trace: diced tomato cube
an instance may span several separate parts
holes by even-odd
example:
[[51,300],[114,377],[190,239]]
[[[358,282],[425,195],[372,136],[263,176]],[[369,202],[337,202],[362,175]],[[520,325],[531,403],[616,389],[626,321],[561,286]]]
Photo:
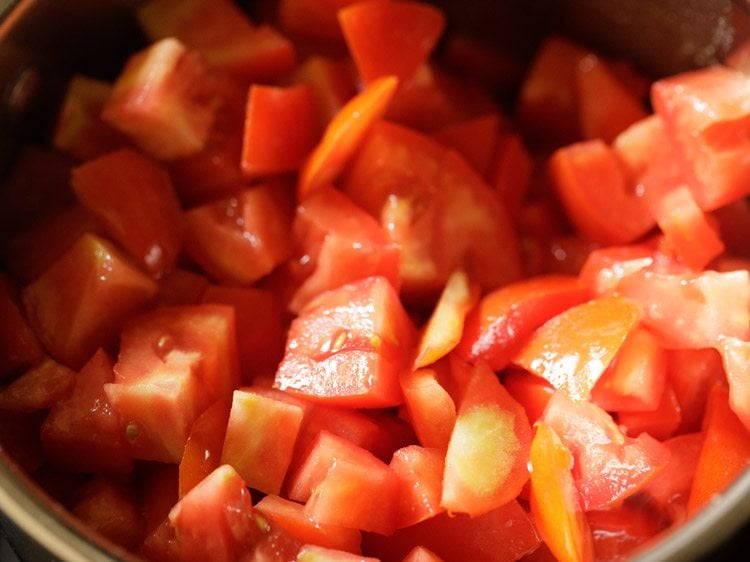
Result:
[[721,355],[724,368],[729,387],[729,403],[731,408],[746,427],[750,430],[750,342],[731,337],[725,337],[720,339],[718,348]]
[[665,446],[647,434],[642,434],[635,438],[625,437],[607,412],[589,402],[572,400],[559,391],[550,399],[542,420],[561,438],[574,457],[573,474],[584,511],[602,509],[615,505],[645,487],[654,475],[666,465],[670,453]]
[[200,301],[209,288],[210,282],[205,276],[199,273],[185,269],[179,268],[175,268],[159,281],[158,305],[165,306],[194,305]]
[[166,38],[154,44],[143,51],[131,56],[115,83],[110,97],[102,111],[102,119],[131,138],[141,148],[158,159],[169,160],[198,152],[205,146],[214,118],[208,87],[208,71],[202,59],[175,38]]
[[363,534],[363,551],[373,554],[384,562],[399,562],[417,545],[424,546],[446,561],[453,560],[471,560],[475,562],[509,562],[520,559],[535,550],[539,545],[539,538],[530,517],[524,508],[515,499],[486,514],[473,517],[463,514],[441,514],[417,524],[397,530],[391,537],[384,537],[370,533]]
[[618,424],[625,433],[630,436],[636,436],[642,433],[647,433],[658,440],[663,441],[674,435],[681,422],[682,417],[678,400],[672,386],[667,384],[664,388],[659,402],[654,410],[636,411],[623,411],[617,413]]
[[439,8],[425,3],[412,1],[392,2],[369,1],[355,3],[338,11],[338,18],[348,47],[362,79],[367,83],[383,76],[394,75],[401,81],[407,80],[430,56],[445,28],[446,22],[445,16]]
[[621,560],[631,556],[643,546],[650,542],[664,530],[664,522],[661,518],[659,513],[654,511],[653,507],[635,503],[627,503],[607,510],[590,511],[586,514],[594,540],[594,551],[596,560],[609,561]]
[[70,509],[72,513],[92,530],[117,544],[129,549],[133,549],[140,545],[144,535],[144,522],[135,497],[133,491],[106,478],[98,476],[76,491],[76,497]]
[[415,546],[401,562],[443,562],[443,560],[428,549],[422,546]]
[[324,293],[307,305],[290,326],[284,358],[277,371],[274,385],[293,394],[329,404],[353,407],[384,407],[400,404],[403,400],[399,384],[400,373],[405,369],[414,339],[414,328],[391,284],[384,277],[370,277]]
[[185,213],[186,227],[185,250],[206,272],[217,280],[231,284],[248,285],[268,274],[288,257],[291,251],[289,229],[291,222],[291,209],[282,185],[267,183],[240,191],[231,197],[190,209]]
[[325,548],[345,551],[354,554],[360,554],[361,533],[357,530],[334,525],[325,525],[310,519],[305,512],[304,505],[276,495],[267,495],[254,506],[256,510],[269,519],[272,523],[298,540],[302,544],[319,546]]
[[399,249],[376,220],[355,204],[344,194],[330,187],[323,187],[298,204],[293,225],[297,262],[305,261],[305,265],[299,265],[301,275],[309,272],[295,292],[289,305],[290,310],[299,312],[308,301],[323,292],[366,277],[377,275],[385,277],[396,288],[399,283]]
[[745,195],[750,191],[750,167],[748,155],[750,148],[747,138],[750,115],[744,101],[750,91],[750,76],[734,69],[718,65],[707,68],[680,74],[655,82],[650,93],[655,111],[663,118],[667,133],[675,144],[691,178],[690,185],[698,205],[705,210],[713,210]]
[[255,26],[241,9],[229,0],[156,0],[143,5],[137,12],[139,22],[151,39],[157,40],[169,37],[175,37],[191,48],[196,50],[212,65],[248,81],[268,81],[282,76],[293,68],[296,58],[294,47],[290,41],[269,25]]
[[96,158],[121,147],[127,143],[126,137],[101,119],[100,113],[112,90],[112,84],[82,75],[74,75],[69,81],[64,99],[58,115],[52,140],[53,146],[81,161]]
[[441,505],[442,485],[442,480],[445,463],[444,451],[440,449],[425,448],[417,445],[410,445],[396,451],[389,465],[399,480],[399,491],[397,501],[396,527],[400,528],[415,524],[445,511]]
[[555,393],[555,388],[545,379],[521,369],[515,369],[511,368],[506,370],[502,379],[503,385],[513,398],[523,406],[529,420],[532,425],[542,417],[550,398]]
[[153,161],[129,149],[121,149],[85,163],[72,171],[72,185],[78,199],[89,212],[101,221],[109,235],[118,242],[148,271],[157,278],[161,277],[174,266],[182,245],[183,226],[181,210],[168,173]]
[[668,382],[675,392],[680,408],[682,418],[677,433],[697,432],[701,429],[704,416],[707,398],[715,383],[726,384],[726,378],[721,356],[716,349],[704,348],[706,349],[675,349],[666,351]]
[[361,0],[279,0],[278,15],[282,29],[292,35],[306,39],[313,40],[326,44],[343,44],[343,36],[337,15],[340,9]]
[[16,299],[17,296],[5,276],[0,274],[0,317],[2,321],[0,325],[0,380],[4,380],[8,377],[16,374],[22,369],[31,367],[43,358],[44,354],[40,344],[24,316]]
[[31,326],[51,356],[71,368],[79,368],[99,347],[112,345],[125,319],[139,310],[155,296],[158,287],[154,281],[136,269],[107,241],[91,234],[84,234],[75,244],[32,283],[23,290],[23,302]]
[[432,135],[445,146],[452,148],[460,152],[475,169],[479,173],[484,177],[488,177],[491,162],[500,138],[500,131],[501,119],[497,112],[481,116],[445,126],[433,132]]
[[289,466],[291,462],[295,444],[304,413],[303,407],[293,403],[248,389],[234,391],[227,429],[221,454],[221,463],[231,465],[242,477],[248,486],[267,494],[279,494]]
[[442,385],[436,370],[428,369],[416,369],[401,376],[401,384],[409,419],[420,442],[425,447],[432,447],[446,450],[456,418],[456,404],[446,388]]
[[535,165],[531,155],[520,135],[513,133],[501,134],[497,144],[497,149],[493,155],[489,175],[490,183],[501,197],[513,217],[522,211],[523,203],[531,184],[531,179]]
[[[322,130],[356,93],[353,78],[346,62],[339,59],[317,55],[311,55],[303,62],[295,72],[293,79],[294,83],[307,84],[311,87],[316,109],[319,124]],[[317,0],[312,0],[319,5],[323,3]]]
[[132,460],[128,450],[119,416],[105,393],[105,386],[114,379],[112,359],[104,351],[98,350],[77,375],[74,388],[69,396],[61,400],[51,408],[41,430],[42,443],[46,455],[56,465],[79,473],[101,472],[119,474],[128,473],[132,467]]
[[75,385],[76,373],[67,367],[51,359],[44,359],[0,390],[0,410],[15,412],[31,412],[48,409],[62,399],[66,397]]
[[376,558],[363,556],[335,549],[327,548],[315,545],[304,545],[298,552],[296,560],[299,562],[381,562]]
[[250,88],[247,105],[241,166],[246,176],[254,177],[294,171],[299,168],[319,138],[320,132],[312,89],[306,85],[282,87],[253,84]]

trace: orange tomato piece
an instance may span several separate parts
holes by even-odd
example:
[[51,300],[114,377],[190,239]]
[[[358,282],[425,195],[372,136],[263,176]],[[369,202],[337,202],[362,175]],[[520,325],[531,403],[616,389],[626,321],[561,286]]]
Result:
[[325,130],[322,138],[309,155],[299,174],[298,199],[302,200],[314,191],[334,180],[357,149],[372,124],[382,116],[396,90],[398,79],[393,76],[386,76],[374,81],[363,91],[347,102],[333,118]]

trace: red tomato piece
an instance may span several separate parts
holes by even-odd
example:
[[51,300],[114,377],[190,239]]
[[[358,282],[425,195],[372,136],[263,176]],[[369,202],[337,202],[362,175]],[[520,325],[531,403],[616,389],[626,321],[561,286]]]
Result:
[[233,306],[235,314],[237,345],[242,383],[251,384],[255,378],[273,374],[283,356],[287,328],[286,318],[278,298],[271,290],[260,288],[244,288],[210,285],[203,294],[201,301],[207,304],[219,304]]
[[574,401],[558,391],[550,400],[543,416],[544,423],[554,430],[571,452],[574,458],[573,475],[585,511],[607,508],[613,506],[642,489],[668,463],[669,453],[667,448],[647,434],[642,434],[635,438],[624,436],[607,412],[590,402]]
[[375,275],[384,276],[396,289],[399,284],[399,249],[376,220],[355,204],[344,194],[330,187],[322,187],[299,204],[293,225],[293,235],[299,257],[296,264],[303,274],[310,270],[308,275],[297,289],[289,305],[290,310],[299,312],[308,301],[324,291],[337,288],[347,283]]
[[716,229],[711,223],[708,216],[698,207],[689,188],[684,185],[662,195],[650,204],[651,212],[664,235],[667,243],[682,263],[696,270],[701,270],[710,262],[724,251],[725,247]]
[[223,465],[216,469],[189,492],[170,510],[168,524],[174,538],[173,548],[181,560],[191,561],[210,560],[220,562],[231,562],[246,553],[263,540],[263,532],[259,521],[255,518],[250,493],[238,473],[229,466]]
[[573,307],[550,319],[534,332],[513,359],[514,363],[546,379],[556,388],[575,400],[584,400],[589,397],[591,390],[610,364],[628,336],[640,320],[641,313],[637,304],[621,297],[614,296],[595,299]]
[[579,273],[580,280],[590,291],[593,296],[597,297],[613,293],[622,279],[632,273],[653,266],[657,259],[652,248],[638,243],[625,246],[611,246],[593,250],[589,255]]
[[720,338],[719,348],[729,388],[729,403],[731,408],[746,427],[750,430],[750,342],[730,337]]
[[185,251],[210,275],[221,282],[244,285],[251,284],[266,275],[288,258],[291,252],[291,241],[289,233],[291,222],[291,210],[282,186],[271,183],[266,183],[238,191],[231,197],[209,203],[189,210],[185,213],[186,227]]
[[718,494],[724,491],[750,464],[750,433],[731,408],[729,402],[729,391],[722,385],[715,385],[710,391],[704,422],[705,439],[701,450],[690,491],[687,512],[690,517],[707,504]]
[[440,382],[438,373],[433,369],[418,369],[402,374],[401,384],[409,419],[420,442],[425,447],[432,447],[446,450],[456,418],[456,406],[452,397]]
[[397,498],[396,528],[400,528],[415,524],[443,512],[444,508],[440,505],[442,488],[442,480],[445,462],[444,450],[427,448],[416,445],[410,445],[396,451],[391,460],[389,466],[398,478],[400,491]]
[[399,384],[399,376],[409,360],[414,339],[414,328],[390,283],[384,277],[370,277],[322,294],[306,306],[290,326],[285,355],[277,371],[274,385],[293,394],[329,404],[353,407],[384,407],[400,404],[403,400]]
[[744,198],[737,200],[714,211],[711,215],[711,220],[717,223],[721,239],[730,254],[743,258],[750,258],[750,201]]
[[343,44],[343,35],[337,14],[339,10],[361,0],[280,0],[278,8],[278,14],[280,25],[285,32],[295,36],[319,41],[328,44]]
[[577,230],[592,240],[605,244],[620,244],[632,242],[647,233],[654,225],[645,201],[630,191],[630,186],[623,165],[614,150],[599,139],[572,144],[559,149],[550,157],[549,168],[556,191],[569,218]]
[[298,198],[301,201],[311,193],[335,180],[359,147],[374,122],[381,118],[396,90],[398,79],[393,76],[385,76],[370,83],[367,88],[348,101],[331,120],[325,130],[322,138],[309,155],[299,175]]
[[588,522],[593,536],[595,557],[597,561],[608,562],[617,562],[630,557],[640,547],[652,540],[664,530],[664,524],[650,506],[633,505],[626,503],[621,506],[606,510],[592,511],[587,513]]
[[144,536],[144,521],[132,491],[101,476],[97,476],[76,491],[76,497],[70,511],[90,529],[125,548],[133,549],[139,546]]
[[181,209],[168,173],[153,161],[129,149],[122,149],[97,158],[73,169],[72,174],[72,185],[78,199],[84,207],[102,223],[106,231],[129,252],[148,271],[157,279],[173,268],[181,249],[183,230]]
[[492,510],[510,501],[518,495],[528,478],[527,466],[532,436],[531,427],[523,407],[513,399],[494,374],[485,364],[480,363],[475,366],[464,391],[446,454],[441,505],[450,512],[466,513],[474,517]]
[[539,144],[556,145],[580,139],[576,83],[576,70],[580,62],[588,53],[582,46],[557,36],[551,36],[542,43],[535,56],[520,89],[516,111],[525,137]]
[[479,288],[471,282],[463,271],[458,270],[449,277],[441,295],[430,317],[422,330],[414,361],[413,368],[418,369],[434,363],[452,351],[461,340],[466,316],[479,298]]
[[594,546],[592,537],[571,472],[573,465],[573,457],[553,429],[544,423],[536,423],[536,432],[531,445],[530,456],[531,493],[530,501],[531,511],[537,529],[550,550],[558,560],[566,562],[577,562],[592,561],[594,557]]
[[130,138],[142,149],[158,159],[167,160],[196,153],[204,147],[214,120],[214,111],[210,103],[210,94],[208,90],[208,71],[202,59],[175,38],[168,38],[155,43],[144,50],[131,56],[114,84],[113,90],[101,113],[103,120]]
[[220,399],[206,409],[192,424],[179,465],[179,497],[183,497],[187,493],[212,472],[220,466],[221,455],[229,418],[230,406],[227,400]]
[[191,305],[199,303],[209,287],[210,283],[206,277],[198,273],[189,270],[176,268],[160,280],[157,301],[160,306],[168,306]]
[[352,454],[332,458],[330,464],[319,467],[325,471],[322,479],[312,489],[310,495],[305,504],[305,513],[315,521],[324,524],[330,524],[388,535],[396,529],[396,513],[399,489],[399,481],[394,472],[383,462],[364,450],[352,445]]
[[120,148],[127,143],[126,137],[101,119],[101,111],[112,90],[112,84],[82,75],[74,75],[68,83],[63,102],[58,114],[52,141],[54,147],[82,161],[93,159]]
[[25,368],[29,368],[44,358],[42,347],[21,311],[15,292],[5,276],[0,274],[0,317],[2,321],[0,325],[0,380],[3,380]]
[[72,393],[52,407],[41,429],[42,444],[46,456],[57,466],[76,472],[126,474],[132,469],[132,460],[127,448],[119,417],[105,393],[105,385],[114,379],[112,359],[104,351],[98,350],[77,375]]
[[668,517],[672,525],[684,522],[687,517],[687,502],[698,461],[705,437],[704,432],[678,435],[664,441],[664,445],[670,449],[670,458],[664,469],[658,473],[646,487],[644,492]]
[[63,255],[22,292],[24,306],[30,325],[52,357],[71,368],[79,368],[99,347],[113,344],[125,319],[145,306],[156,294],[157,286],[154,281],[136,269],[108,242],[91,234],[85,234]]
[[667,351],[667,364],[668,382],[675,392],[680,408],[682,418],[677,433],[698,432],[701,428],[705,411],[706,401],[712,387],[715,383],[726,384],[726,379],[721,357],[717,349],[676,349]]
[[236,75],[244,81],[269,81],[282,76],[294,67],[296,56],[293,43],[269,25],[255,26],[241,9],[229,0],[159,0],[142,6],[137,10],[138,21],[152,40],[175,37],[202,55],[211,65]]
[[379,122],[373,127],[364,144],[357,154],[344,181],[344,191],[372,215],[381,218],[381,223],[401,247],[401,273],[404,293],[430,301],[441,290],[450,275],[458,268],[463,268],[470,278],[485,288],[494,288],[520,277],[521,266],[516,237],[511,219],[498,196],[458,153],[443,147],[432,139],[413,130],[387,122]]
[[512,562],[535,550],[539,545],[539,540],[530,517],[521,505],[514,499],[506,504],[487,513],[474,517],[463,514],[441,514],[414,525],[397,530],[391,537],[384,537],[369,533],[363,534],[363,551],[378,557],[383,562],[400,562],[417,545],[427,548],[444,560],[471,560],[475,562]]
[[663,397],[667,383],[667,358],[656,337],[650,332],[642,328],[635,328],[627,337],[609,367],[593,387],[590,396],[592,402],[607,411],[630,412],[642,412],[657,409]]
[[[322,131],[342,108],[356,93],[351,72],[345,61],[320,55],[310,55],[296,70],[293,77],[293,82],[297,84],[308,84],[311,90],[315,104],[318,122]],[[314,0],[316,4],[324,4],[318,0]]]
[[516,282],[496,290],[484,296],[477,307],[467,316],[463,337],[457,348],[457,353],[469,361],[483,360],[487,362],[493,370],[498,371],[507,366],[517,349],[535,329],[554,316],[586,300],[587,296],[585,288],[573,276],[549,275]]
[[315,107],[315,102],[311,88],[306,85],[283,87],[254,84],[250,88],[247,105],[241,166],[245,175],[252,178],[260,176],[293,171],[298,169],[318,140],[320,132]]
[[48,409],[67,396],[75,384],[76,376],[75,372],[51,359],[44,359],[33,367],[5,386],[0,389],[0,410],[15,412],[31,412]]
[[502,379],[503,385],[513,398],[523,406],[531,425],[541,418],[549,400],[555,391],[554,387],[546,380],[523,370],[510,368],[505,372]]
[[668,134],[673,140],[691,178],[690,185],[698,205],[705,210],[712,210],[743,196],[750,192],[750,164],[747,156],[750,149],[747,139],[747,129],[750,122],[747,109],[742,101],[750,90],[750,76],[732,68],[716,65],[711,67],[681,74],[655,82],[651,91],[652,102],[656,112],[662,117]]
[[582,59],[577,66],[575,76],[577,89],[580,130],[583,138],[587,140],[600,139],[609,145],[624,129],[648,116],[641,101],[618,78],[606,62],[598,56],[590,54]]
[[267,518],[276,526],[296,539],[302,544],[319,546],[325,548],[344,551],[356,554],[360,554],[361,533],[357,530],[334,525],[325,525],[311,520],[305,512],[304,505],[284,498],[277,495],[266,495],[253,507],[260,513]]
[[445,28],[446,22],[445,16],[439,8],[424,3],[412,1],[392,2],[384,2],[375,0],[355,3],[341,9],[337,14],[346,43],[361,77],[368,84],[381,77],[391,75],[396,76],[401,82],[411,77],[416,71],[430,56]]
[[235,468],[249,487],[267,494],[279,494],[291,461],[295,443],[303,417],[304,411],[302,407],[287,400],[248,389],[234,391],[232,405],[221,455],[221,464],[228,464]]
[[697,349],[717,346],[722,336],[750,339],[750,278],[747,270],[722,273],[711,271],[694,274],[677,275],[641,270],[626,277],[617,285],[621,294],[639,304],[643,312],[643,323],[658,335],[662,344],[667,347]]
[[439,142],[445,146],[456,150],[461,153],[474,168],[479,173],[484,177],[488,177],[491,163],[499,141],[501,120],[499,113],[492,113],[447,125],[433,132],[432,136]]
[[638,411],[623,411],[617,413],[618,424],[627,435],[636,436],[642,433],[647,433],[658,440],[663,441],[669,438],[675,433],[681,422],[682,417],[678,400],[674,391],[668,383],[664,388],[659,402],[654,410]]
[[524,200],[529,189],[535,165],[533,159],[520,135],[513,133],[500,135],[495,153],[492,158],[489,176],[491,185],[498,192],[513,217],[521,212]]

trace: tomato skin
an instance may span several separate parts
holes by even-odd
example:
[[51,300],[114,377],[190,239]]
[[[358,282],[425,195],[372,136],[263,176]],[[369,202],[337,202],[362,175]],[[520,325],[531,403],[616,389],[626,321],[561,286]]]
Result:
[[403,401],[398,379],[411,351],[414,339],[414,328],[390,283],[384,277],[370,277],[322,294],[310,303],[291,324],[285,355],[276,374],[275,387],[309,399],[335,405],[370,408],[397,405]]
[[550,399],[542,420],[557,433],[574,457],[573,473],[584,510],[604,509],[617,504],[642,489],[658,471],[668,462],[669,452],[664,445],[646,434],[633,438],[624,436],[609,414],[590,402],[574,401],[559,391]]
[[567,309],[584,301],[587,297],[585,289],[573,276],[549,275],[516,282],[495,290],[482,298],[479,304],[467,317],[462,339],[457,348],[457,353],[468,361],[485,360],[493,370],[498,371],[504,368],[510,361],[517,348],[532,332],[546,321]]
[[556,388],[575,400],[587,399],[592,389],[639,320],[641,314],[637,304],[618,296],[598,298],[573,307],[546,322],[531,336],[513,359],[514,363],[546,379]]
[[728,389],[722,385],[715,385],[710,392],[704,422],[705,439],[703,443],[691,487],[687,508],[688,516],[691,516],[729,486],[750,464],[750,433],[730,407]]
[[531,497],[530,496],[531,513],[542,538],[558,560],[576,562],[592,561],[594,557],[592,536],[570,471],[573,465],[573,457],[552,428],[541,421],[535,425],[535,432],[530,451]]

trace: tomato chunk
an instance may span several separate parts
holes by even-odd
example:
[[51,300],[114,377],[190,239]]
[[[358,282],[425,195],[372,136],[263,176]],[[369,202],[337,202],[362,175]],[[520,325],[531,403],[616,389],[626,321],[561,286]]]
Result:
[[307,305],[291,325],[284,358],[277,371],[274,385],[278,388],[312,400],[350,407],[384,407],[400,404],[403,400],[399,384],[399,375],[404,369],[414,341],[414,328],[390,283],[383,277],[370,277],[324,293]]

